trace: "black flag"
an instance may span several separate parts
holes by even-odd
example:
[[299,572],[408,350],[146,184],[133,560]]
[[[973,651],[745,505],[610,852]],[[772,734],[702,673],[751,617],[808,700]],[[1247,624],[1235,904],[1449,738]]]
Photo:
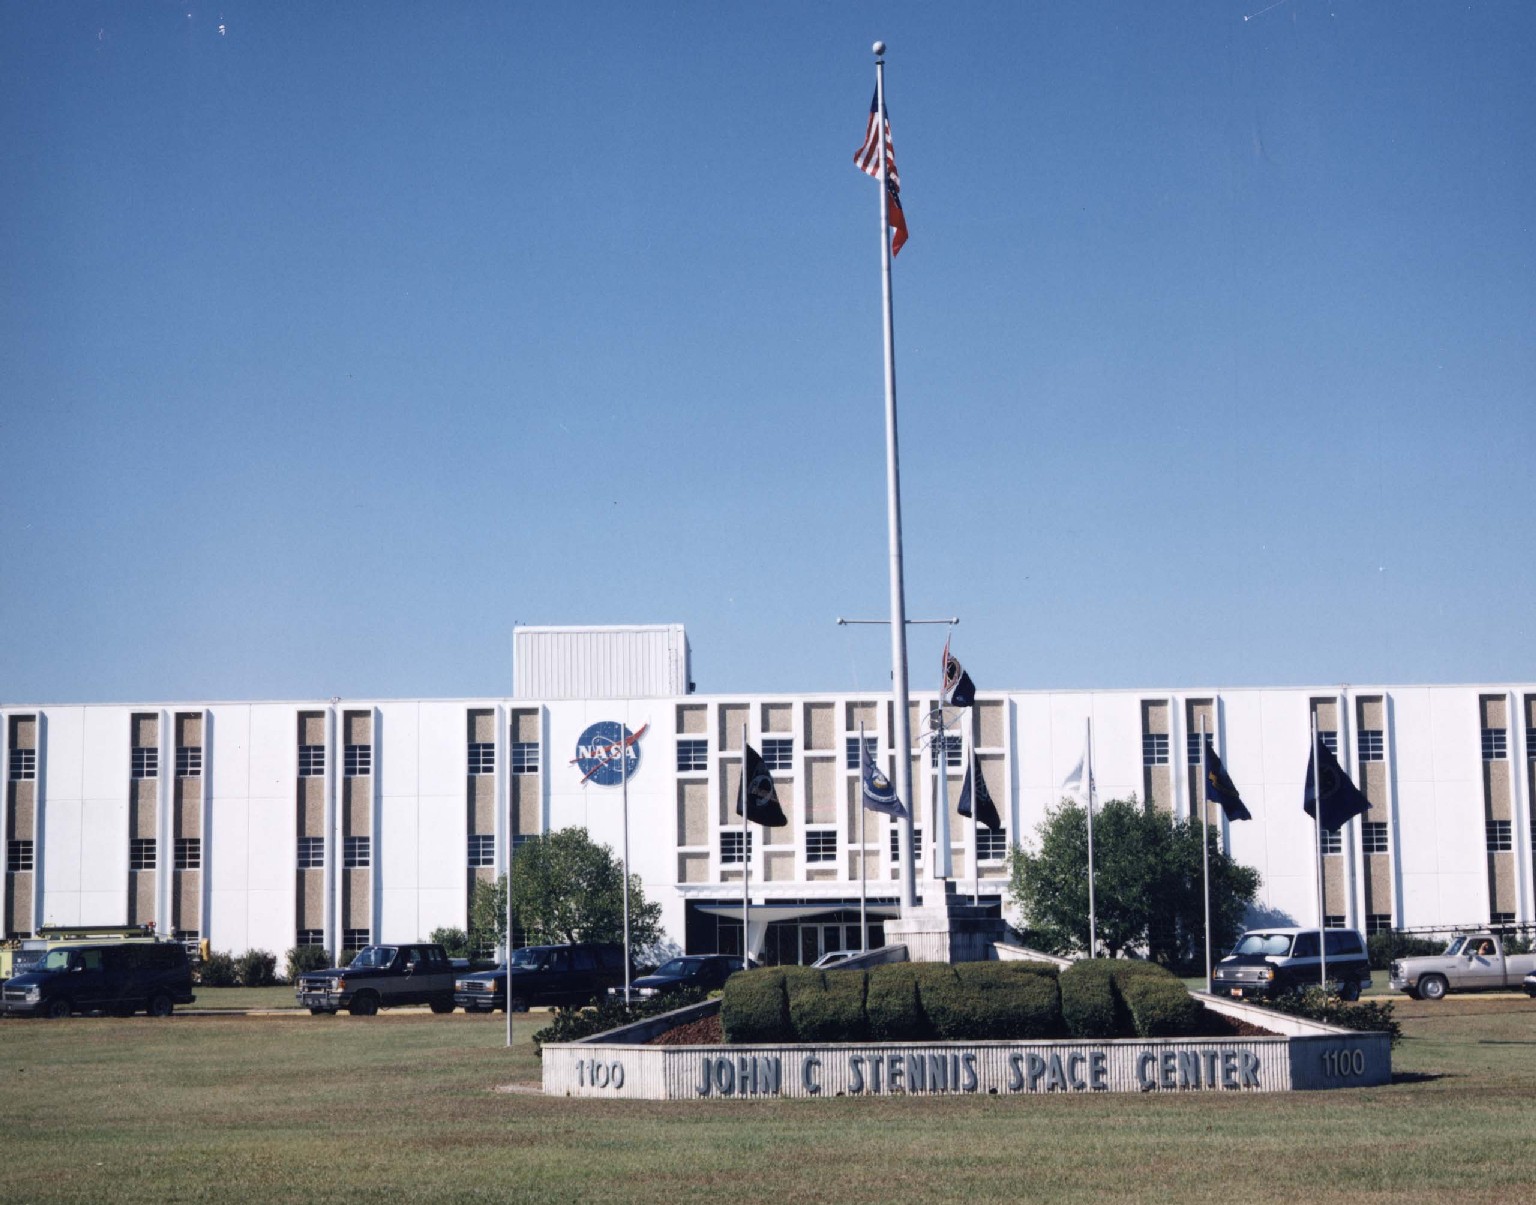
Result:
[[1223,810],[1229,821],[1250,820],[1252,817],[1227,773],[1208,736],[1207,735],[1205,755],[1205,797],[1207,801],[1217,803]]
[[967,672],[963,668],[957,658],[950,655],[948,639],[943,652],[941,700],[945,706],[970,707],[975,702],[975,687]]
[[[979,823],[994,831],[1002,831],[1004,826],[986,785],[979,766],[975,766],[975,790],[976,818]],[[959,814],[966,817],[971,816],[972,792],[972,767],[968,765],[957,806]]]
[[1309,758],[1304,797],[1304,811],[1310,816],[1317,816],[1323,829],[1331,831],[1339,829],[1346,821],[1369,810],[1370,803],[1343,771],[1335,756],[1319,735],[1312,756],[1317,762],[1318,792],[1321,804],[1320,816],[1315,809],[1313,787],[1313,761]]
[[782,827],[788,824],[787,818],[782,810],[771,775],[757,751],[747,744],[742,792],[737,801],[736,814],[741,816],[743,809],[742,798],[746,800],[746,818],[750,821],[766,827]]

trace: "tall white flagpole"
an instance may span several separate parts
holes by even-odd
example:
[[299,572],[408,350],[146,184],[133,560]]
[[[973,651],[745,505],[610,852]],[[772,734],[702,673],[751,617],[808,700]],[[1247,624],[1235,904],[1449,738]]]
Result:
[[898,797],[906,803],[906,813],[899,823],[899,853],[903,910],[917,907],[912,851],[915,804],[911,788],[911,745],[900,499],[889,212],[886,120],[884,100],[884,42],[876,42],[876,134],[879,158],[879,207],[882,274],[887,481],[888,535],[894,717],[895,781]]
[[861,950],[868,951],[867,888],[867,849],[865,825],[867,809],[863,795],[863,764],[865,744],[864,726],[861,720],[859,731],[859,751],[857,761],[856,795],[859,814],[859,859],[861,892],[860,907]]
[[621,720],[619,724],[620,731],[618,742],[621,772],[623,879],[622,885],[623,903],[624,947],[624,1000],[627,1007],[630,1002],[631,978],[631,935],[629,895],[629,807],[627,787],[628,731],[625,723]]
[[505,951],[506,959],[505,992],[505,1009],[507,1026],[506,1043],[509,1050],[513,1044],[512,982],[513,978],[513,919],[511,885],[515,839],[513,832],[512,815],[509,802],[509,814],[505,830],[508,847],[506,853],[506,924]]
[[1205,716],[1200,716],[1200,749],[1199,766],[1200,786],[1197,798],[1200,810],[1202,850],[1206,977],[1206,990],[1209,994],[1213,989],[1212,972],[1212,948],[1208,837],[1207,772]]
[[747,783],[747,726],[745,721],[742,726],[741,748],[740,801],[742,816],[743,919],[743,931],[742,970],[750,967],[749,958],[750,889],[750,868]]
[[1312,769],[1312,788],[1314,807],[1315,851],[1315,871],[1317,883],[1317,906],[1320,967],[1320,985],[1325,991],[1327,981],[1325,935],[1325,893],[1322,858],[1321,824],[1320,770],[1318,753],[1319,739],[1315,710],[1311,716],[1311,728],[1312,746],[1310,761]]
[[974,751],[974,741],[967,748],[967,769],[971,776],[971,794],[970,839],[971,869],[973,881],[973,906],[979,907],[979,866],[978,825],[980,783],[978,763]]
[[947,783],[947,733],[941,688],[938,712],[939,739],[939,788],[934,810],[933,825],[930,831],[933,835],[933,870],[935,878],[949,879],[953,876],[952,854],[950,842]]
[[1095,876],[1093,850],[1093,785],[1091,716],[1085,720],[1085,741],[1087,813],[1088,873],[1090,936],[1089,958],[1096,957],[1096,929]]

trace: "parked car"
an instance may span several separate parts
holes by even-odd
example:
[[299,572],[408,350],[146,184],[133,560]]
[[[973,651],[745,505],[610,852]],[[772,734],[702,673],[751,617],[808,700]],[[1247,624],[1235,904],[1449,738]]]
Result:
[[652,973],[631,981],[632,996],[642,998],[667,994],[691,987],[709,991],[721,988],[731,974],[742,969],[742,960],[740,955],[709,954],[705,955],[687,955],[674,958],[663,964]]
[[1390,987],[1420,999],[1437,1000],[1452,992],[1510,989],[1523,984],[1529,992],[1531,985],[1529,977],[1536,969],[1536,954],[1507,955],[1502,938],[1497,934],[1479,932],[1455,936],[1442,954],[1393,960],[1390,970]]
[[380,1008],[416,1004],[429,1004],[433,1012],[453,1012],[454,970],[442,946],[430,943],[369,946],[359,951],[348,968],[332,968],[300,974],[294,987],[298,1003],[314,1014],[333,1014],[344,1008],[356,1016],[374,1015]]
[[62,1018],[74,1012],[104,1012],[123,1017],[140,1010],[157,1017],[170,1016],[177,1004],[193,1004],[191,969],[185,947],[175,942],[112,942],[99,944],[75,944],[48,950],[26,971],[7,980],[0,992],[0,1008],[4,1013]]
[[853,950],[828,951],[810,965],[814,967],[824,969],[838,966],[861,952]]
[[[1269,998],[1319,985],[1322,971],[1318,929],[1286,928],[1259,929],[1243,933],[1231,952],[1214,967],[1213,986],[1216,993],[1238,997]],[[1350,929],[1325,929],[1324,934],[1328,978],[1344,1000],[1355,1000],[1372,982],[1366,944],[1359,931]]]
[[1526,975],[1523,980],[1522,985],[1528,996],[1536,999],[1536,970],[1531,973]]
[[[512,952],[510,963],[512,975],[512,1007],[515,1012],[542,1005],[581,1005],[600,998],[611,988],[624,983],[624,955],[622,945],[601,943],[525,947]],[[453,1002],[468,1012],[506,1010],[507,965],[492,970],[455,977]]]

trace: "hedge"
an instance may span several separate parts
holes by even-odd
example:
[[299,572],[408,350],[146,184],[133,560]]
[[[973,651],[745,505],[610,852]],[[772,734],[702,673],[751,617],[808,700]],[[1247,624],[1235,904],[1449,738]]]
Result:
[[[880,1042],[921,1041],[932,1036],[918,1002],[917,983],[917,969],[920,964],[907,963],[880,964],[868,970],[865,1004],[869,1040]],[[838,974],[851,975],[857,972],[842,971]]]
[[868,1026],[865,1010],[866,976],[837,970],[828,974],[814,968],[791,968],[786,970],[785,981],[790,1024],[797,1041],[811,1043],[867,1040]]
[[1042,1039],[1064,1036],[1057,968],[1052,964],[1025,962],[978,962],[958,964],[955,968],[969,1015],[966,1020],[964,1037],[985,1032],[994,1040]]
[[784,969],[775,966],[734,973],[725,981],[720,1014],[725,1041],[735,1044],[776,1043],[794,1040],[790,1023]]
[[1104,959],[1085,959],[1075,963],[1059,975],[1059,988],[1063,1023],[1069,1035],[1081,1039],[1098,1039],[1113,1038],[1130,1030],[1129,1012],[1115,990],[1113,982],[1114,961]]
[[1179,1036],[1197,1032],[1201,1019],[1201,1007],[1172,973],[1154,963],[1127,961],[1112,972],[1114,987],[1129,1011],[1136,1035],[1143,1037]]

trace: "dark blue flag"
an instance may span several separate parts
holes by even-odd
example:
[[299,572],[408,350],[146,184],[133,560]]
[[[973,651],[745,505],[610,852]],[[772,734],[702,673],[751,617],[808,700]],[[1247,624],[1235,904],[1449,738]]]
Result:
[[897,795],[894,785],[876,765],[867,747],[861,741],[862,759],[862,791],[864,807],[898,818],[907,816],[906,808]]
[[743,809],[742,799],[746,801],[746,818],[751,822],[768,827],[780,827],[788,825],[788,820],[782,810],[771,774],[756,750],[747,744],[741,795],[737,800],[736,814],[741,816]]
[[[1331,831],[1337,830],[1349,819],[1370,810],[1371,804],[1346,775],[1333,753],[1319,736],[1308,764],[1304,798],[1304,811],[1310,816],[1316,816],[1324,829]],[[1317,764],[1318,794],[1321,806],[1320,815],[1314,804],[1313,780],[1313,757]]]
[[1207,735],[1205,755],[1205,799],[1219,805],[1229,821],[1248,820],[1252,817],[1227,773],[1208,736]]
[[[979,823],[994,831],[1001,831],[1004,826],[980,770],[979,764],[974,770],[976,818]],[[957,806],[960,815],[966,817],[971,816],[972,798],[972,767],[968,765]]]
[[975,686],[957,658],[950,655],[948,640],[946,642],[943,657],[941,700],[945,706],[970,707],[975,702]]

